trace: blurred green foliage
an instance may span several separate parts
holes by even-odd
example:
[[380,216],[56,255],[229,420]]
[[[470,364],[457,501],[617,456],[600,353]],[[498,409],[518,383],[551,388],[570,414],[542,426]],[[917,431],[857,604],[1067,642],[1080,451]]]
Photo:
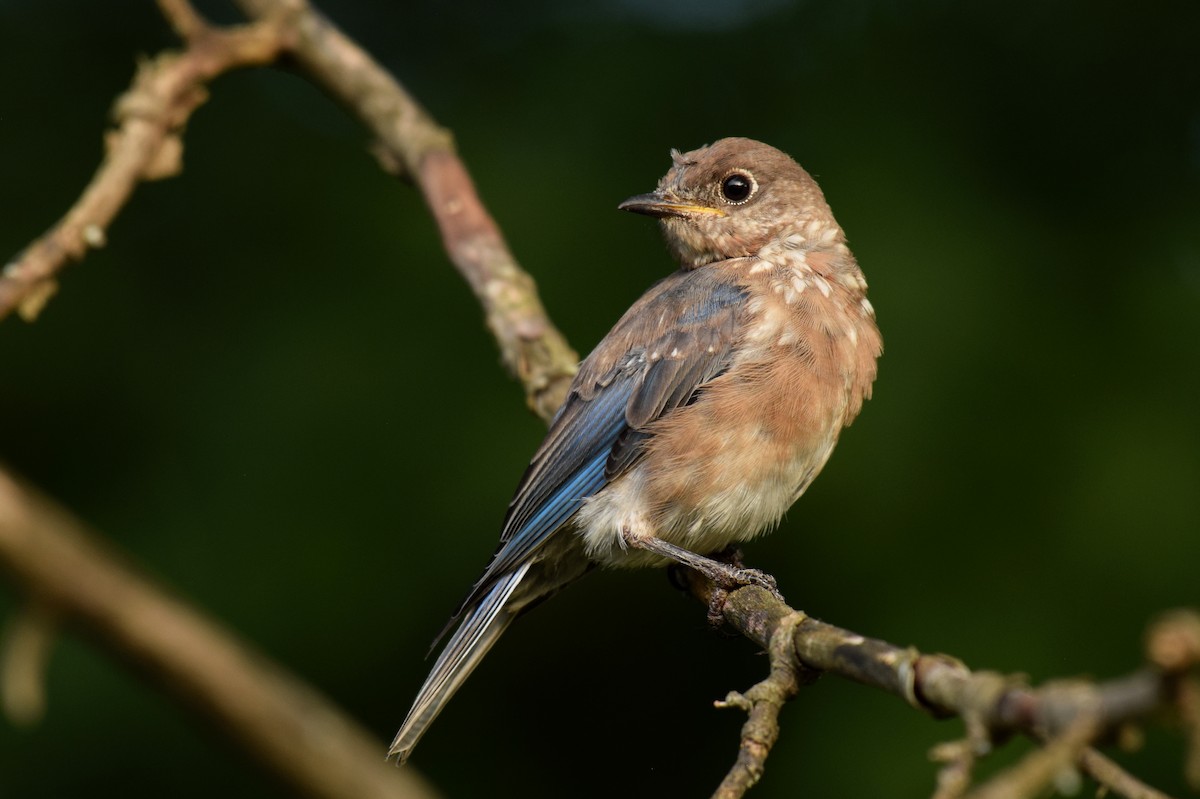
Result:
[[[667,152],[735,134],[760,138],[791,152],[819,178],[867,274],[887,346],[874,399],[780,532],[748,548],[748,561],[776,574],[793,605],[861,632],[1041,679],[1065,675],[1113,676],[1138,665],[1141,628],[1157,611],[1200,599],[1200,3],[786,2],[452,4],[327,0],[323,10],[390,68],[455,135],[484,196],[571,342],[585,352],[645,287],[672,267],[651,222],[615,212],[623,197],[650,189],[668,165]],[[266,69],[221,78],[187,130],[184,176],[143,187],[109,233],[109,246],[63,274],[61,291],[35,325],[10,319],[0,326],[0,458],[86,519],[146,569],[326,692],[377,733],[382,751],[425,673],[425,647],[491,553],[508,499],[542,430],[503,371],[470,294],[450,268],[420,198],[371,162],[363,132],[302,78]],[[413,761],[451,796],[705,796],[733,758],[740,717],[708,703],[761,677],[766,663],[745,643],[707,633],[701,609],[651,572],[596,574],[515,626],[433,729]],[[173,43],[151,2],[0,0],[0,253],[14,254],[64,212],[97,164],[107,106],[128,83],[135,58]],[[68,633],[50,663],[48,717],[31,730],[0,724],[0,797],[283,796],[288,792],[125,667]],[[929,795],[928,746],[960,734],[958,722],[936,723],[871,690],[822,679],[785,711],[783,738],[754,797]],[[1181,792],[1179,737],[1154,730],[1144,751],[1121,759],[1165,790]],[[201,6],[222,22],[237,16],[215,0]],[[7,616],[22,599],[5,585],[0,610]]]

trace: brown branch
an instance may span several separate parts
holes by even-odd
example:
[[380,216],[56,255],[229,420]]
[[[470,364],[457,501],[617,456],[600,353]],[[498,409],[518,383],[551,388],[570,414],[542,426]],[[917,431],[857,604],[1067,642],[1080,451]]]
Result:
[[[1097,726],[1092,718],[1081,717],[1062,734],[1049,741],[1043,748],[1034,750],[1013,766],[1001,772],[985,783],[966,795],[968,799],[1032,799],[1043,794],[1045,788],[1063,779],[1064,774],[1075,775],[1074,765],[1097,732]],[[1075,794],[1075,790],[1063,790],[1064,793]]]
[[[187,45],[182,52],[167,52],[140,64],[131,87],[114,104],[115,129],[106,136],[106,155],[92,180],[67,215],[0,272],[0,319],[15,309],[31,321],[56,289],[58,272],[106,242],[108,227],[141,181],[173,176],[181,170],[182,132],[189,117],[207,98],[206,85],[216,76],[238,67],[265,64],[290,53],[364,121],[383,145],[385,165],[399,165],[417,180],[439,224],[449,254],[487,309],[488,321],[507,362],[525,386],[529,404],[546,419],[558,407],[575,370],[577,357],[545,315],[532,280],[515,262],[454,151],[449,133],[436,125],[388,74],[305,3],[262,3],[252,10],[253,23],[229,28],[211,27],[186,0],[158,0],[161,12]],[[416,796],[429,794],[410,769],[399,773],[382,765],[377,744],[308,690],[105,553],[73,519],[0,473],[0,563],[42,604],[95,637],[102,645],[152,672],[159,680],[218,721],[305,792],[319,796]],[[40,712],[42,665],[52,637],[51,628],[22,615],[10,630],[4,673],[9,712],[30,718]]]
[[117,101],[114,111],[116,127],[106,138],[106,157],[87,188],[65,217],[0,271],[0,320],[15,308],[27,320],[34,319],[57,288],[56,276],[65,265],[104,245],[110,224],[141,181],[173,176],[181,170],[182,130],[189,117],[207,97],[205,85],[220,74],[241,67],[271,63],[285,53],[359,118],[376,139],[384,168],[410,176],[421,189],[439,227],[448,254],[477,296],[507,366],[525,387],[528,405],[547,420],[563,400],[579,359],[547,317],[531,277],[517,264],[492,217],[485,209],[446,129],[438,126],[400,84],[357,45],[302,0],[239,0],[254,22],[244,27],[211,28],[186,0],[159,0],[160,9],[188,46],[180,53],[167,52],[140,65],[131,88]]
[[724,700],[714,703],[718,708],[733,707],[746,711],[749,716],[742,729],[739,753],[734,765],[713,795],[713,799],[735,799],[742,796],[761,779],[767,758],[780,733],[778,717],[783,705],[797,694],[802,683],[815,679],[816,673],[800,668],[792,654],[791,638],[793,631],[805,618],[804,613],[796,612],[784,618],[770,638],[769,652],[771,665],[769,676],[744,693],[732,692]]
[[1169,796],[1147,785],[1131,775],[1114,762],[1098,751],[1090,747],[1083,750],[1078,761],[1080,767],[1100,785],[1108,787],[1114,794],[1131,799],[1170,799]]
[[113,111],[115,127],[105,138],[106,156],[86,189],[65,216],[0,271],[0,320],[16,309],[26,321],[34,319],[57,288],[56,276],[69,262],[82,260],[88,250],[103,247],[109,226],[140,182],[173,176],[181,170],[182,145],[181,132],[190,116],[207,98],[206,84],[218,75],[240,67],[270,63],[280,53],[280,30],[273,20],[221,30],[205,27],[194,14],[190,22],[180,9],[187,4],[172,0],[163,4],[173,10],[172,21],[190,35],[188,47],[182,52],[166,52],[139,64],[131,87],[116,101]]
[[212,30],[208,23],[187,0],[157,0],[157,4],[161,13],[181,40],[188,42],[201,37]]
[[[1157,664],[1120,679],[1097,683],[1080,680],[1055,682],[1033,689],[1018,677],[972,670],[958,660],[945,655],[923,653],[864,636],[805,616],[791,635],[792,655],[800,668],[827,673],[879,688],[937,717],[960,716],[986,731],[987,744],[1017,732],[1047,743],[1050,751],[1072,751],[1094,778],[1116,793],[1130,789],[1129,796],[1152,796],[1134,789],[1141,784],[1075,743],[1084,724],[1090,732],[1079,745],[1083,747],[1101,733],[1170,705],[1178,679],[1200,665],[1200,653],[1184,648],[1185,655],[1172,660],[1170,671]],[[779,629],[796,612],[765,589],[747,585],[729,593],[722,607],[722,619],[739,633],[766,649]],[[691,593],[711,607],[714,586],[695,572],[686,572]],[[1163,635],[1176,636],[1198,623],[1196,614],[1182,611],[1167,622]],[[1044,775],[1052,759],[1036,759],[1013,779]],[[944,760],[959,759],[957,770],[970,772],[966,754],[941,752]],[[986,748],[974,733],[971,747],[975,754]],[[958,781],[954,789],[962,788],[961,776],[950,774],[945,779]]]
[[932,799],[957,799],[964,795],[969,786],[978,754],[968,738],[956,741],[945,742],[935,747],[930,753],[930,760],[944,764],[938,771],[936,781],[936,789]]
[[472,288],[509,369],[525,387],[528,406],[547,421],[562,403],[579,358],[548,318],[532,279],[516,262],[493,219],[481,203],[473,183],[455,150],[451,132],[438,125],[410,94],[366,52],[315,11],[306,0],[236,0],[246,14],[255,19],[285,18],[290,32],[290,54],[305,71],[357,117],[376,139],[376,153],[387,170],[410,177],[419,186],[437,223],[450,258]]
[[973,770],[977,760],[990,752],[992,746],[991,737],[981,718],[976,713],[967,713],[962,716],[967,735],[964,739],[939,744],[930,753],[930,759],[944,764],[937,774],[937,786],[932,799],[960,799],[970,787]]
[[347,799],[421,799],[436,795],[412,770],[395,768],[384,763],[381,744],[311,689],[278,668],[250,646],[131,569],[103,547],[83,525],[54,504],[0,470],[0,566],[44,606],[120,658],[129,659],[167,689],[227,729],[232,737],[308,796]]
[[57,613],[35,598],[14,615],[7,627],[0,657],[0,691],[5,715],[15,724],[30,725],[41,720],[45,707],[45,671],[57,632]]

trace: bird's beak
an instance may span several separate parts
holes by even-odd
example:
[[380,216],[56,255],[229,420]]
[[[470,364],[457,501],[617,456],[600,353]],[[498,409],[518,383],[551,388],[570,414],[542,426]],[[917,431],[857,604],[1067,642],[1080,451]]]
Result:
[[634,196],[619,204],[618,209],[651,216],[656,218],[671,217],[684,217],[699,214],[721,216],[726,216],[725,212],[721,209],[708,206],[685,203],[666,198],[662,193],[657,191],[650,193]]

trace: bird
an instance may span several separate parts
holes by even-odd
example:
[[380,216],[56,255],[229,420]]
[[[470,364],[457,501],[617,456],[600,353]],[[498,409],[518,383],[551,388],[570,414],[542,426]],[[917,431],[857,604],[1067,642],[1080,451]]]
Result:
[[450,635],[387,753],[403,764],[435,718],[515,618],[596,567],[656,567],[679,561],[717,579],[747,582],[748,569],[707,557],[774,528],[825,465],[843,429],[853,421],[870,395],[883,345],[864,277],[816,181],[792,157],[769,145],[748,138],[725,138],[687,153],[671,150],[672,166],[653,191],[626,199],[617,209],[657,218],[678,269],[655,284],[633,304],[583,362],[509,504],[498,549],[435,643]]

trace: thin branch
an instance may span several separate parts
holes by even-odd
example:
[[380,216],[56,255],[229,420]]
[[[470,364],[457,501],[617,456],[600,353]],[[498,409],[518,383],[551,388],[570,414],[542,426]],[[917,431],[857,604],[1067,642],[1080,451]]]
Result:
[[45,711],[45,671],[58,630],[57,614],[43,602],[34,597],[12,617],[7,627],[0,659],[0,687],[5,715],[15,724],[30,725],[40,721]]
[[106,137],[106,158],[77,202],[57,224],[0,271],[0,320],[16,308],[24,319],[33,320],[57,289],[56,276],[67,263],[81,260],[89,250],[104,246],[110,224],[141,181],[173,176],[181,170],[182,130],[189,117],[207,97],[205,85],[220,74],[241,67],[271,63],[286,53],[359,118],[377,140],[376,150],[385,169],[411,177],[421,189],[439,227],[448,254],[481,303],[506,365],[526,389],[527,404],[545,420],[558,409],[576,369],[578,357],[548,318],[532,279],[517,263],[490,214],[485,209],[446,129],[439,126],[385,69],[303,0],[241,0],[240,4],[255,21],[245,27],[211,28],[186,0],[159,0],[160,9],[188,46],[182,53],[165,53],[140,65],[131,88],[118,101],[114,110],[116,128]]
[[931,799],[958,799],[963,796],[970,785],[973,771],[977,757],[976,752],[968,738],[955,741],[945,742],[938,745],[930,752],[930,759],[944,765],[938,770],[935,793]]
[[[160,10],[187,45],[182,52],[167,52],[140,64],[131,87],[114,104],[115,129],[106,137],[106,155],[92,180],[65,217],[4,268],[0,276],[0,319],[16,308],[26,320],[33,320],[55,290],[61,268],[105,243],[109,226],[140,182],[175,175],[181,170],[182,132],[189,117],[207,98],[206,84],[220,74],[238,67],[272,63],[300,41],[296,58],[364,120],[387,149],[418,181],[437,218],[449,253],[484,304],[505,359],[526,387],[529,404],[546,419],[561,401],[578,358],[546,317],[532,280],[516,264],[479,199],[446,131],[436,126],[389,75],[305,3],[262,4],[250,25],[212,28],[186,0],[159,0]],[[304,687],[108,556],[71,518],[0,473],[0,563],[40,601],[50,600],[55,613],[80,626],[111,650],[148,668],[164,683],[217,720],[304,791],[316,796],[427,796],[414,771],[384,767],[376,743]],[[16,713],[37,711],[43,654],[52,636],[28,634],[32,628],[18,624],[8,650],[9,699],[17,698]]]
[[[968,799],[1031,799],[1043,794],[1045,788],[1066,778],[1078,783],[1074,765],[1091,740],[1095,737],[1098,727],[1092,718],[1081,717],[1061,735],[1054,738],[1043,747],[1031,752],[1015,765],[1001,772],[979,787],[967,794]],[[1077,792],[1064,785],[1063,793],[1073,794]]]
[[131,88],[118,98],[113,110],[115,128],[106,135],[106,155],[91,181],[66,215],[0,271],[0,320],[16,309],[25,320],[33,320],[57,289],[56,275],[70,262],[81,260],[88,251],[105,246],[108,228],[140,182],[175,176],[182,168],[182,130],[192,113],[207,99],[206,84],[220,74],[236,68],[270,63],[278,56],[282,42],[280,31],[272,18],[250,25],[220,30],[204,28],[204,35],[190,22],[183,21],[182,3],[176,0],[167,5],[176,11],[175,23],[189,28],[194,37],[184,52],[166,52],[139,64]]
[[937,786],[932,799],[958,799],[964,795],[970,787],[973,771],[977,760],[990,752],[992,748],[991,736],[982,719],[975,713],[967,713],[962,716],[967,735],[961,740],[939,744],[930,753],[930,759],[944,764],[937,774]]
[[435,793],[410,769],[397,769],[384,763],[380,743],[308,687],[278,668],[250,646],[131,569],[102,547],[83,525],[54,504],[0,470],[0,566],[55,613],[115,655],[132,661],[172,692],[220,724],[233,737],[308,796],[344,799],[427,799]]
[[749,716],[742,729],[739,753],[734,765],[713,795],[713,799],[735,799],[742,796],[761,779],[765,769],[765,762],[780,733],[778,717],[783,705],[797,694],[802,683],[815,679],[816,673],[801,668],[794,658],[791,640],[795,628],[806,618],[803,613],[797,612],[783,618],[771,637],[769,651],[771,666],[769,676],[744,693],[732,692],[722,701],[715,703],[717,707],[734,707],[746,711]]
[[1131,775],[1110,759],[1093,748],[1085,748],[1079,757],[1079,766],[1100,785],[1108,787],[1114,794],[1131,799],[1171,799],[1168,795],[1146,784]]
[[[1143,669],[1125,677],[1105,682],[1061,681],[1031,689],[1019,677],[969,669],[963,662],[945,655],[924,653],[866,637],[807,616],[794,627],[792,655],[800,667],[834,675],[879,688],[935,716],[974,718],[986,730],[989,741],[1017,732],[1052,745],[1067,740],[1074,742],[1082,723],[1097,734],[1149,714],[1168,705],[1178,676],[1196,668],[1200,660],[1185,658],[1173,660],[1174,672],[1157,667]],[[728,593],[721,610],[724,621],[745,637],[767,649],[778,630],[796,611],[761,587],[745,586]],[[685,571],[690,591],[707,606],[711,606],[714,586],[695,572]],[[1088,772],[1116,794],[1134,784],[1124,780],[1104,781],[1116,772],[1100,768]],[[1196,613],[1182,612],[1173,617],[1169,633],[1196,623]],[[1047,761],[1039,761],[1027,773],[1045,773],[1039,770]],[[1090,755],[1083,759],[1092,765],[1100,762]],[[1079,746],[1090,743],[1090,735]]]
[[201,37],[210,31],[211,27],[205,19],[197,11],[188,0],[157,0],[157,4],[162,14],[182,41],[188,42]]
[[491,215],[486,210],[463,163],[456,153],[451,132],[437,124],[404,87],[365,51],[312,8],[306,0],[236,0],[251,19],[285,18],[291,33],[289,51],[295,62],[361,121],[376,139],[375,151],[386,169],[407,176],[419,186],[435,219],[452,262],[468,282],[480,304],[507,366],[525,387],[528,406],[547,421],[562,403],[579,358],[549,319],[530,276],[517,263]]

